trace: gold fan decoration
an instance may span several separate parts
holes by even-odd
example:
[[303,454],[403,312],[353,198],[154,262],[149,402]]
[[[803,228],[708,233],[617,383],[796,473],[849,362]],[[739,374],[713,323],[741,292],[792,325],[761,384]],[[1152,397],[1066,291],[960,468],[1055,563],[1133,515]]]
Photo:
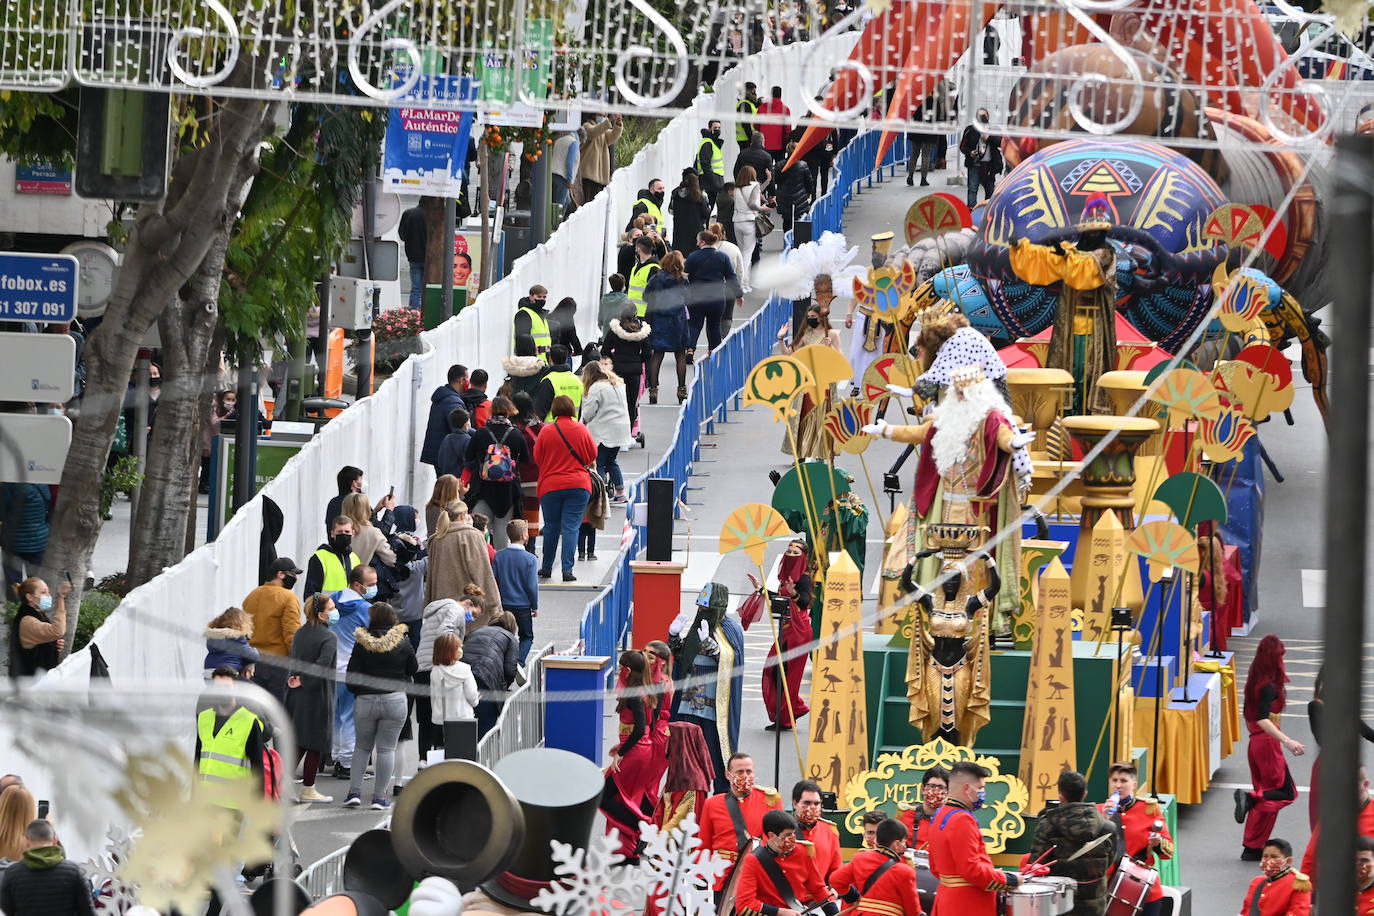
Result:
[[1150,396],[1152,400],[1173,410],[1197,417],[1215,418],[1222,409],[1222,402],[1216,388],[1208,377],[1196,369],[1176,368],[1164,375],[1158,389]]
[[1164,520],[1155,520],[1139,524],[1126,540],[1127,551],[1146,557],[1151,581],[1158,582],[1168,567],[1176,567],[1196,573],[1199,567],[1200,557],[1195,538],[1187,528],[1175,522]]
[[874,407],[858,398],[846,398],[835,401],[824,420],[824,427],[833,439],[835,451],[856,454],[864,453],[871,441],[871,437],[862,433],[862,426],[869,424]]
[[722,525],[719,542],[719,553],[726,554],[740,550],[744,550],[756,565],[762,565],[765,549],[768,542],[792,537],[792,533],[781,514],[770,506],[762,503],[750,503],[739,507],[730,514]]
[[814,390],[815,382],[809,369],[793,357],[778,355],[765,358],[756,365],[747,378],[743,390],[743,400],[744,405],[759,404],[767,406],[775,411],[774,420],[782,419],[792,413],[795,396],[803,390]]
[[809,372],[812,378],[810,389],[814,402],[818,404],[822,402],[830,385],[853,377],[853,368],[845,356],[833,347],[822,344],[815,344],[797,349],[792,357]]
[[906,388],[912,387],[914,380],[912,373],[912,359],[904,354],[887,354],[873,361],[865,372],[860,385],[861,396],[871,403],[878,404],[892,395],[887,386],[891,384]]

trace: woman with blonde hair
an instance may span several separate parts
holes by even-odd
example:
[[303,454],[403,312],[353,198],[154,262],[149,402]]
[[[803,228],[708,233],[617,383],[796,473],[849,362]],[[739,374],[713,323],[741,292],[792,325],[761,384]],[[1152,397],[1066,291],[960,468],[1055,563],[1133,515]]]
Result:
[[758,238],[756,224],[756,217],[772,209],[763,203],[762,190],[753,167],[745,165],[735,176],[735,189],[732,193],[733,207],[733,227],[736,240],[742,256],[743,272],[737,276],[746,294],[752,290],[750,279],[750,267]]
[[366,496],[360,493],[351,493],[344,498],[342,505],[342,514],[350,519],[353,523],[352,549],[363,565],[370,565],[374,557],[378,557],[388,566],[396,566],[396,556],[382,531],[372,524],[370,506]]
[[26,848],[25,831],[28,824],[37,817],[37,805],[33,795],[22,785],[11,785],[0,794],[0,858],[15,861],[20,860]]
[[440,515],[449,503],[460,498],[460,481],[455,475],[441,475],[436,479],[429,502],[425,506],[426,531],[431,538],[435,533]]
[[253,618],[239,607],[230,607],[211,621],[204,632],[207,651],[203,664],[205,678],[209,679],[211,673],[218,668],[227,667],[242,673],[243,669],[256,664],[260,656],[260,652],[249,644],[253,633]]
[[14,590],[19,607],[11,625],[10,640],[10,672],[12,677],[31,676],[57,667],[61,651],[64,647],[67,622],[65,599],[72,589],[69,583],[61,584],[55,599],[44,580],[31,576],[18,584]]
[[581,421],[591,435],[597,446],[596,467],[611,489],[612,501],[623,504],[625,497],[623,474],[617,460],[619,450],[633,444],[626,389],[623,380],[612,370],[607,368],[600,362],[590,362],[581,370],[584,393],[581,409]]
[[470,624],[473,628],[486,625],[492,616],[502,610],[499,590],[490,561],[485,538],[472,524],[468,506],[460,500],[454,500],[448,504],[428,545],[430,564],[425,583],[425,605],[444,598],[460,600],[469,595],[468,586],[475,586],[482,591],[476,600],[480,603],[482,614]]

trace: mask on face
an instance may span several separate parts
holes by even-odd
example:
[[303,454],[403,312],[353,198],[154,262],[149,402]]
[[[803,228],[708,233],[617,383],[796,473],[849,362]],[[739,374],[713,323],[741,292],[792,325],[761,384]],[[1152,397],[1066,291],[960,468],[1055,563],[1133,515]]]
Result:
[[367,494],[367,485],[365,481],[360,481],[359,483],[357,492],[361,494]]
[[749,794],[754,788],[754,777],[751,775],[739,774],[730,774],[729,781],[733,791],[738,796],[743,796]]
[[983,789],[978,790],[976,798],[970,806],[971,810],[975,811],[980,809],[985,805],[986,799],[986,790]]
[[336,624],[340,618],[340,611],[336,608],[331,608],[327,615],[327,620],[330,625]]
[[48,594],[40,597],[39,599],[38,608],[41,610],[46,611],[52,608],[53,604],[53,600],[52,595]]
[[336,551],[341,553],[349,551],[351,547],[352,534],[340,533],[332,536],[330,540],[330,546]]
[[364,598],[370,600],[375,598],[378,593],[378,588],[375,584],[364,589],[363,596]]
[[1277,877],[1284,871],[1286,867],[1282,859],[1264,859],[1261,863],[1261,869],[1265,875],[1271,878]]
[[931,787],[927,787],[923,792],[923,799],[928,806],[933,808],[938,807],[944,803],[947,794],[946,790]]
[[807,316],[807,322],[810,327],[818,327],[820,323],[819,317],[811,316]]
[[787,855],[794,851],[797,845],[797,839],[793,836],[779,838],[778,845],[780,855]]
[[288,575],[283,578],[283,587],[288,590],[292,590],[297,582],[299,577],[292,575]]

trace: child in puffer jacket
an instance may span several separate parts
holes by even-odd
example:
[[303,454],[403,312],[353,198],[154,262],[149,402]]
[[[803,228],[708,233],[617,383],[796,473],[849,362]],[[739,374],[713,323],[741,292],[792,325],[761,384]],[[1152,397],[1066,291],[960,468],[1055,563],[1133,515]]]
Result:
[[471,667],[462,661],[462,640],[455,634],[447,633],[440,636],[436,642],[434,652],[434,667],[431,672],[430,693],[433,725],[442,728],[443,722],[475,719],[475,709],[479,699],[478,687]]
[[260,657],[260,652],[249,644],[253,629],[252,618],[240,608],[231,607],[211,621],[204,633],[206,640],[207,653],[204,662],[204,676],[208,679],[215,668],[228,667],[242,674],[244,668],[254,665]]

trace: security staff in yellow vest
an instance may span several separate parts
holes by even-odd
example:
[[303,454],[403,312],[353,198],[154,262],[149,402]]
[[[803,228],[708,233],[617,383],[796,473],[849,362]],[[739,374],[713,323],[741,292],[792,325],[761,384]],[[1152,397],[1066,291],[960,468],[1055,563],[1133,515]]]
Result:
[[709,201],[714,205],[717,197],[724,187],[725,179],[724,160],[721,133],[721,121],[712,119],[701,133],[701,137],[694,166],[699,176],[701,188],[708,196]]
[[[738,104],[736,109],[740,114],[752,115],[756,113],[760,102],[756,84],[752,82],[745,82],[745,94]],[[736,125],[736,140],[741,150],[747,147],[755,130],[755,125],[737,120]]]
[[[197,735],[195,753],[200,780],[210,782],[231,782],[237,780],[254,779],[253,785],[260,791],[263,785],[264,724],[257,715],[230,696],[224,695],[197,713]],[[236,670],[224,667],[215,670],[211,677],[212,685],[224,691],[231,690],[238,679]]]
[[667,236],[667,227],[662,210],[665,198],[665,184],[661,179],[655,178],[650,180],[646,189],[641,191],[639,196],[635,203],[625,231],[629,232],[633,226],[635,218],[646,213],[652,217],[657,233],[662,236]]
[[354,531],[352,522],[346,515],[335,518],[330,528],[328,543],[320,546],[308,561],[304,592],[307,596],[323,591],[337,591],[347,588],[353,569],[361,564],[359,557],[350,550]]
[[552,405],[555,398],[560,395],[565,395],[571,398],[579,413],[584,390],[582,381],[579,376],[572,371],[568,349],[561,344],[554,344],[549,351],[550,367],[535,392],[534,397],[536,416],[544,416],[549,423],[553,420]]
[[660,269],[659,261],[654,255],[654,246],[651,239],[642,236],[634,240],[635,264],[628,273],[628,281],[627,296],[635,306],[638,316],[642,318],[646,313],[647,306],[645,296],[648,283],[654,272]]
[[520,300],[514,317],[512,336],[512,353],[514,349],[514,340],[518,335],[529,334],[535,340],[536,354],[546,357],[553,340],[544,308],[548,297],[548,290],[540,284],[535,284],[530,288],[528,296]]

